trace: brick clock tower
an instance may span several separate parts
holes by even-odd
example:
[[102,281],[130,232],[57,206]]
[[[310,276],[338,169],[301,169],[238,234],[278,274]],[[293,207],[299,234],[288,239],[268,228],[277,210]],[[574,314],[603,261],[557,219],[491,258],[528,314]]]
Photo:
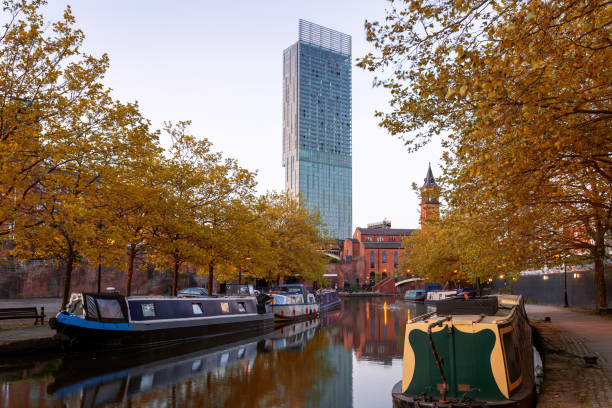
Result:
[[421,225],[426,218],[437,218],[439,215],[439,209],[440,205],[439,200],[439,188],[434,179],[431,168],[429,163],[427,174],[424,180],[424,184],[421,188]]

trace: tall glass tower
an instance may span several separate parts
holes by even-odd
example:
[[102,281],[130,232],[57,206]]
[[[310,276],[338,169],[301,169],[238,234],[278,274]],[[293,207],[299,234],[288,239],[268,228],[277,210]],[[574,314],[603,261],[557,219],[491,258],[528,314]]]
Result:
[[319,209],[329,237],[343,239],[352,235],[352,188],[351,115],[352,111],[351,92],[351,36],[303,20],[299,20],[299,38],[297,42],[285,50],[283,56],[283,166],[285,170],[285,188],[292,193],[301,195],[310,209]]

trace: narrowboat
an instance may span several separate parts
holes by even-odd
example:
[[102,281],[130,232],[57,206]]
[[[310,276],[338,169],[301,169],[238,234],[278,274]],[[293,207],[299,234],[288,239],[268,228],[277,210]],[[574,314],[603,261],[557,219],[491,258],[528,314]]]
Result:
[[394,408],[417,407],[440,407],[463,406],[492,407],[531,407],[535,403],[534,352],[531,329],[525,312],[522,295],[498,295],[471,299],[460,298],[438,301],[436,312],[425,314],[409,321],[406,326],[404,347],[402,380],[394,386],[392,392]]
[[408,290],[404,293],[403,300],[415,302],[423,302],[425,298],[427,292],[423,289],[417,289],[415,290]]
[[286,284],[270,290],[270,296],[272,299],[270,303],[275,320],[280,321],[303,319],[311,318],[319,313],[319,304],[316,302],[314,294],[308,292],[305,288],[303,284]]
[[319,295],[319,308],[320,312],[328,311],[337,308],[341,305],[342,301],[339,297],[337,291],[333,290],[322,290]]
[[457,296],[457,290],[434,290],[434,291],[428,291],[425,299],[425,303],[432,304],[436,304],[438,301],[453,298]]
[[50,327],[56,330],[64,348],[89,349],[134,347],[169,344],[176,342],[191,341],[235,333],[249,332],[258,333],[273,329],[274,322],[272,313],[267,313],[264,305],[258,305],[251,286],[248,296],[229,296],[219,297],[207,296],[182,298],[141,296],[127,297],[114,293],[73,293],[67,307],[50,320]]

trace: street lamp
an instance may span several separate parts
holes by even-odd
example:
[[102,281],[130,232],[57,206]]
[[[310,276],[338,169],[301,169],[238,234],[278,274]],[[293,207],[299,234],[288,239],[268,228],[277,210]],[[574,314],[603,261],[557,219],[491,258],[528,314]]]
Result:
[[564,307],[568,307],[569,306],[568,302],[567,283],[567,266],[564,258]]
[[[568,301],[567,286],[567,267],[565,259],[565,257],[563,257],[564,275],[564,307],[568,307],[569,305]],[[562,256],[559,254],[555,254],[554,256],[555,258],[559,258]]]
[[[240,285],[241,284],[242,272],[242,268],[240,268],[239,271],[239,280],[238,284]],[[245,258],[246,261],[249,261],[251,259],[249,250],[248,252],[247,250],[247,256]]]

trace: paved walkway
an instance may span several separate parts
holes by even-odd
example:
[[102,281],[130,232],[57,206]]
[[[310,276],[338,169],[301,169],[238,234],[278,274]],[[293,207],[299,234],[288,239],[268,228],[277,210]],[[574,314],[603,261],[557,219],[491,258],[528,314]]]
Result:
[[[538,402],[538,408],[593,407],[612,407],[612,319],[588,313],[560,307],[533,305],[527,305],[526,309],[530,318],[542,337],[543,343],[547,350],[544,354],[544,386]],[[586,368],[583,360],[572,356],[598,356],[598,365],[594,368]],[[551,317],[551,322],[543,322],[545,317]]]
[[19,320],[0,320],[0,354],[22,353],[37,350],[45,350],[57,348],[57,339],[54,338],[55,331],[50,328],[48,324],[48,319],[56,315],[61,305],[61,298],[33,298],[31,299],[0,299],[0,308],[7,308],[35,306],[40,311],[41,306],[45,308],[45,324],[41,326],[39,321],[34,327],[35,318]]
[[[0,299],[0,308],[35,307],[40,311],[41,306],[45,308],[45,323],[47,323],[49,318],[55,316],[59,310],[61,305],[61,298],[32,298],[30,299]],[[4,329],[19,327],[25,327],[33,325],[35,319],[26,319],[22,320],[0,320],[0,332]]]

